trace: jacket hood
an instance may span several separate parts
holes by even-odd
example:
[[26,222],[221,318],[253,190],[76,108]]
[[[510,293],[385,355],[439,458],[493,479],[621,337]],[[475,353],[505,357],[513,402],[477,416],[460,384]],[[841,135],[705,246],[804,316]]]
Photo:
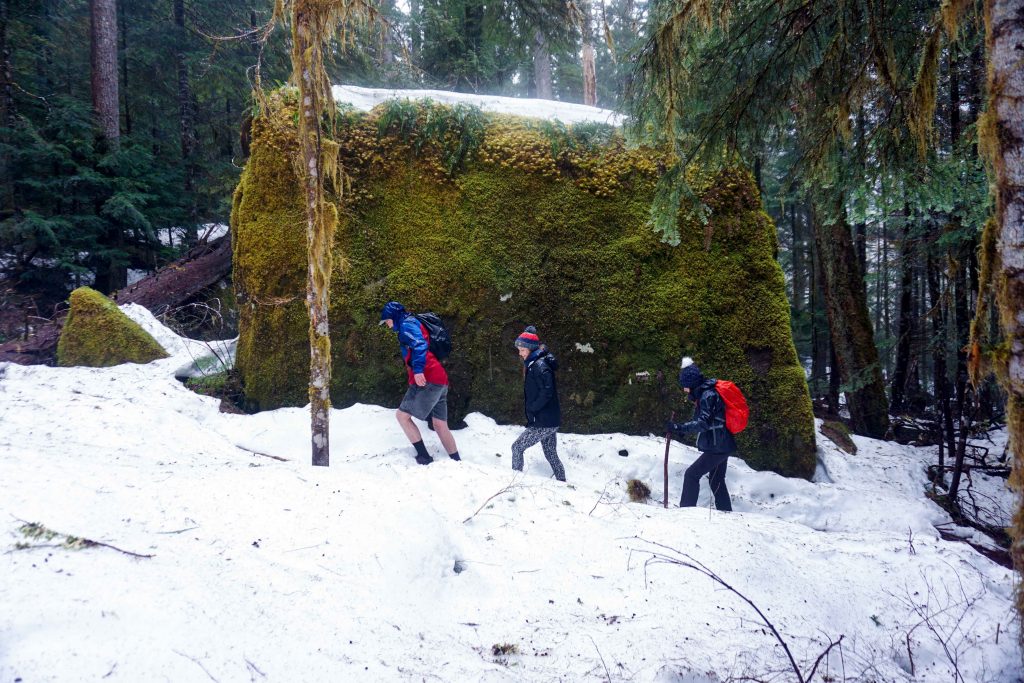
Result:
[[690,397],[695,403],[699,403],[701,397],[706,390],[714,390],[717,379],[710,378],[702,379],[702,382],[695,387],[691,389]]
[[559,365],[556,357],[545,347],[541,347],[530,354],[524,363],[529,364],[535,361],[542,360],[553,370],[557,370]]
[[390,301],[381,309],[380,320],[383,321],[390,318],[393,322],[396,330],[408,313],[401,303],[394,301]]

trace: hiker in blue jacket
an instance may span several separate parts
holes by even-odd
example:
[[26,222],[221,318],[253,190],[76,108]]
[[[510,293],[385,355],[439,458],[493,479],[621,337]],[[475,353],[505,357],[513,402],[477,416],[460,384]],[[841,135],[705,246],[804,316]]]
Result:
[[524,467],[524,450],[539,442],[557,480],[565,482],[564,468],[557,455],[557,433],[560,423],[560,411],[555,374],[558,364],[555,357],[540,340],[535,327],[529,326],[516,338],[515,345],[524,364],[524,398],[527,428],[512,445],[512,468],[521,472]]
[[459,461],[460,457],[455,440],[448,426],[447,396],[449,387],[448,375],[444,367],[429,347],[430,337],[426,327],[415,315],[409,314],[401,303],[392,300],[382,308],[379,325],[386,325],[398,334],[401,355],[407,370],[408,388],[396,413],[396,418],[415,451],[415,461],[423,466],[434,462],[426,448],[419,430],[413,421],[413,417],[425,421],[429,419],[451,460]]
[[702,454],[685,471],[680,507],[691,507],[696,505],[699,493],[701,476],[708,474],[716,508],[720,511],[732,511],[731,500],[725,481],[728,458],[738,452],[734,435],[726,428],[725,403],[715,388],[716,379],[706,379],[691,357],[682,359],[679,384],[695,403],[696,407],[693,419],[685,423],[666,422],[666,431],[676,437],[692,433],[698,433],[696,447]]

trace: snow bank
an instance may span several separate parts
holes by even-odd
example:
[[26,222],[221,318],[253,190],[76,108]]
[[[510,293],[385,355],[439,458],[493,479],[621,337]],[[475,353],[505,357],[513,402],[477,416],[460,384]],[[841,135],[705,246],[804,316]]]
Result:
[[[836,680],[951,681],[954,656],[964,681],[1019,681],[1011,601],[1014,576],[962,544],[942,541],[932,525],[950,520],[922,496],[925,451],[857,437],[858,455],[845,455],[822,438],[820,481],[790,480],[730,462],[728,480],[737,512],[725,515],[710,509],[706,482],[697,508],[676,509],[682,472],[697,454],[690,448],[672,445],[670,507],[627,502],[625,480],[640,477],[661,497],[662,438],[619,435],[559,435],[559,446],[570,484],[555,483],[540,452],[528,451],[524,476],[510,471],[510,445],[521,430],[473,413],[456,435],[464,462],[445,459],[434,435],[424,431],[437,463],[417,467],[389,409],[363,404],[332,412],[332,467],[310,468],[308,412],[286,409],[250,416],[221,414],[216,400],[191,393],[171,375],[193,355],[197,342],[178,338],[138,306],[123,307],[173,354],[155,363],[103,369],[0,365],[0,540],[6,552],[0,556],[0,680],[194,680],[243,681],[402,680],[503,681],[606,680],[714,682],[787,670],[781,650],[747,604],[702,573],[658,558],[700,562],[756,603],[783,635],[805,672],[830,641],[845,638],[818,669]],[[20,519],[152,557],[139,559],[104,546],[75,550],[59,545],[64,538],[27,540]],[[515,645],[513,654],[493,654],[498,644]]]
[[367,111],[389,99],[430,99],[436,102],[451,105],[460,103],[474,105],[487,112],[510,114],[526,117],[559,121],[569,124],[585,122],[597,122],[620,126],[624,118],[615,111],[571,103],[547,100],[469,94],[435,90],[413,90],[369,88],[345,85],[334,85],[333,92],[336,102],[351,104],[356,110]]

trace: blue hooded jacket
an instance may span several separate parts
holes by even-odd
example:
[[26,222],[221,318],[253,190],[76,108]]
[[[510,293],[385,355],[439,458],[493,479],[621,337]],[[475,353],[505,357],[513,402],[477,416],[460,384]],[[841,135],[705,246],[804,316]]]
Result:
[[447,375],[442,365],[431,353],[428,357],[429,343],[423,332],[422,323],[413,315],[409,314],[400,302],[390,301],[381,310],[381,320],[391,319],[398,336],[401,356],[413,374],[424,373],[428,382],[436,384],[448,384]]

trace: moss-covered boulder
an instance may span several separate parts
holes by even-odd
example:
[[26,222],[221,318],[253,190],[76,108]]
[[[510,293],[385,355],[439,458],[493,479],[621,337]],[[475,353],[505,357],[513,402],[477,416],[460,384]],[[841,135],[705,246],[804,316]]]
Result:
[[57,359],[60,366],[108,367],[128,362],[145,363],[169,356],[153,337],[121,311],[115,303],[100,293],[88,287],[80,287],[70,294],[70,308],[59,339],[57,349]]
[[[753,406],[750,425],[740,438],[741,454],[752,467],[809,477],[815,466],[814,426],[808,389],[794,349],[782,272],[776,261],[776,234],[748,172],[736,169],[709,178],[690,177],[711,214],[706,226],[680,219],[680,244],[665,245],[648,226],[649,209],[664,159],[652,151],[628,148],[614,130],[593,124],[571,127],[430,104],[390,103],[368,114],[346,114],[337,131],[347,181],[340,201],[331,305],[334,406],[365,402],[397,406],[406,382],[394,334],[376,325],[381,305],[394,298],[411,310],[434,310],[447,320],[454,338],[449,406],[455,424],[469,411],[479,411],[506,423],[522,421],[521,364],[511,342],[526,324],[534,324],[559,359],[564,431],[658,433],[672,409],[682,418],[692,409],[675,382],[681,355],[693,355],[707,375],[729,378],[740,386]],[[285,92],[253,123],[251,155],[235,194],[233,214],[234,275],[241,312],[237,364],[252,408],[270,408],[307,403],[308,323],[305,308],[306,242],[301,194],[291,156],[295,149],[293,109]]]

